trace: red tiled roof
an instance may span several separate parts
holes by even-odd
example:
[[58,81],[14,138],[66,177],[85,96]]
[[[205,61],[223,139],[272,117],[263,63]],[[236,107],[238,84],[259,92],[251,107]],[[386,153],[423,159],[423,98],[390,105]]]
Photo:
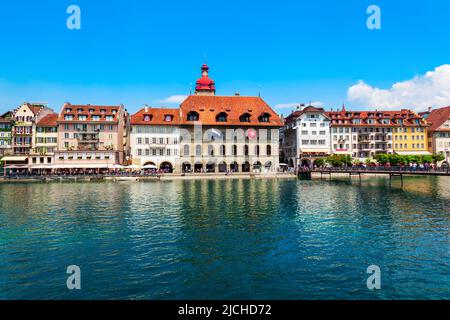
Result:
[[450,106],[442,108],[433,110],[432,110],[430,114],[427,118],[427,121],[431,123],[431,125],[429,129],[429,131],[435,131],[439,129],[439,127],[443,125],[446,121],[450,119]]
[[[190,95],[181,105],[181,124],[186,125],[191,125],[195,122],[186,120],[189,112],[197,112],[199,115],[199,121],[204,125],[227,126],[265,126],[263,127],[276,126],[280,127],[284,125],[280,118],[264,100],[259,97],[229,96],[212,96]],[[216,116],[220,113],[226,113],[227,117],[227,122],[216,122]],[[269,114],[269,122],[260,122],[258,118],[264,114]],[[250,122],[241,122],[240,117],[247,113],[250,115]]]
[[[131,116],[131,125],[180,125],[180,109],[156,108],[142,108],[141,110]],[[166,116],[171,116],[172,120],[170,121],[166,121]],[[146,117],[148,119],[146,122]]]
[[[123,106],[110,106],[88,105],[76,105],[66,104],[63,106],[57,121],[60,122],[119,122],[119,114],[121,113]],[[66,120],[65,117],[67,115],[73,115],[73,120]],[[86,120],[79,120],[78,116],[86,116]],[[93,116],[100,116],[100,120],[93,120]],[[106,120],[106,116],[113,116],[113,120]]]
[[328,117],[326,114],[324,109],[322,108],[318,108],[310,105],[305,107],[301,110],[298,110],[293,112],[289,115],[286,117],[285,122],[290,122],[295,120],[302,115],[307,112],[317,112],[322,113],[327,117]]
[[11,121],[4,118],[0,116],[0,123],[10,123]]
[[56,127],[57,125],[58,114],[54,113],[52,114],[50,114],[41,119],[37,124],[38,127]]
[[45,108],[45,106],[44,105],[32,104],[27,103],[27,105],[31,111],[32,111],[34,115],[37,115],[41,110]]

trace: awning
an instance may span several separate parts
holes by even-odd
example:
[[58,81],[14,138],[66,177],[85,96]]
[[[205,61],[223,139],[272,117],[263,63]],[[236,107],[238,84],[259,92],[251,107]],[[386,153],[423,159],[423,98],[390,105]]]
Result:
[[55,165],[50,168],[55,169],[91,169],[108,168],[108,165],[106,164],[82,164],[74,165],[76,164],[70,165],[66,165],[66,164],[64,165]]
[[30,167],[31,170],[36,169],[36,170],[41,169],[51,169],[54,167],[52,166],[39,165],[37,166]]
[[412,156],[417,155],[431,155],[431,153],[427,151],[395,151],[396,154],[401,155],[406,155],[404,156],[410,155]]
[[157,166],[153,165],[145,165],[147,166],[143,166],[142,169],[157,169]]
[[6,156],[2,158],[1,161],[13,162],[16,161],[26,161],[28,158],[28,156]]
[[126,167],[124,168],[126,169],[140,169],[140,166],[136,165],[130,165]]
[[327,149],[300,149],[301,153],[329,153],[329,150]]

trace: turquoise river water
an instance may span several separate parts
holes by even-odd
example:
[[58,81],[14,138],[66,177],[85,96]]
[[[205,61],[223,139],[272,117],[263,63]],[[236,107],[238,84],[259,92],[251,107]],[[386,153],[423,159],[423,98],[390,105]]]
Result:
[[[293,179],[182,181],[135,183],[28,183],[0,184],[0,299],[443,299],[450,299],[450,177],[411,177],[405,179],[403,189],[397,181],[390,186],[387,178],[372,178],[360,182],[346,179],[302,181]],[[367,288],[367,268],[375,264],[381,269],[381,289],[372,291]],[[81,271],[81,290],[67,290],[68,265],[78,265]]]

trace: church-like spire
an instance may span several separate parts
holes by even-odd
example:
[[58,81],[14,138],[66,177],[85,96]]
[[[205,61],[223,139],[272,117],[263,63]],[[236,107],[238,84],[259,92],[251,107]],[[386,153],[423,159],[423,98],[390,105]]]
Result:
[[204,64],[201,69],[202,73],[202,77],[198,79],[196,83],[195,94],[198,95],[215,95],[215,85],[214,80],[212,80],[209,76],[209,67],[205,64]]

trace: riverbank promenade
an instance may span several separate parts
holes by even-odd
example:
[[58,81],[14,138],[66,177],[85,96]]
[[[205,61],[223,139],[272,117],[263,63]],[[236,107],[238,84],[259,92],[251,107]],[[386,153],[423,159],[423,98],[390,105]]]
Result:
[[287,172],[269,173],[196,173],[174,174],[166,173],[162,174],[156,173],[144,174],[133,172],[135,173],[125,173],[112,174],[108,173],[102,174],[75,174],[53,175],[38,175],[34,174],[10,175],[0,177],[0,183],[17,182],[91,182],[112,181],[116,182],[125,181],[158,181],[181,180],[213,180],[236,179],[273,179],[296,178],[296,174]]

